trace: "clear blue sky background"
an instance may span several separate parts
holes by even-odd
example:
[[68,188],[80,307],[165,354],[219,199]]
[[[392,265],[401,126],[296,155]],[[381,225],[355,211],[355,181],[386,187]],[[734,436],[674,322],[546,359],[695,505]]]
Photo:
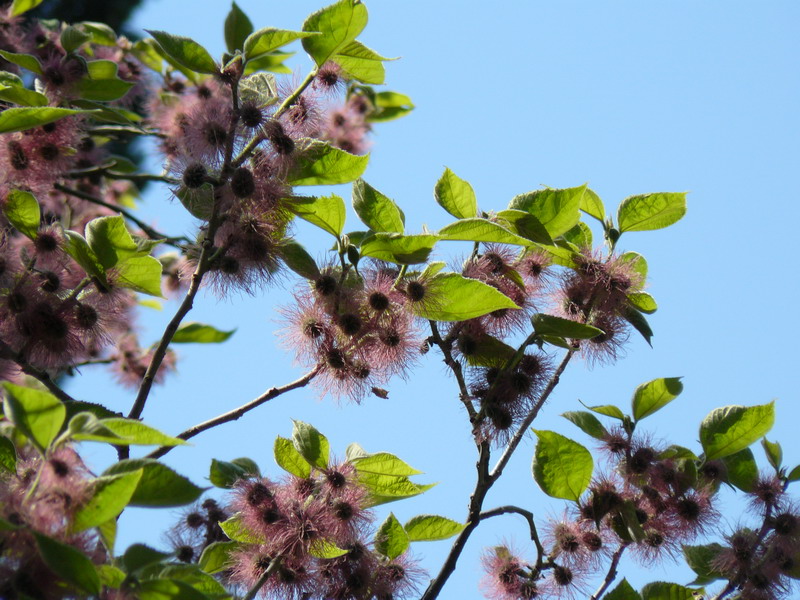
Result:
[[[650,263],[650,289],[662,308],[650,319],[656,334],[653,349],[634,336],[626,357],[614,367],[589,369],[580,362],[572,365],[535,426],[590,441],[559,414],[584,402],[628,404],[635,385],[660,376],[684,376],[684,396],[647,422],[658,440],[697,448],[698,423],[710,410],[721,405],[765,403],[776,397],[778,420],[770,438],[782,442],[789,466],[799,463],[798,410],[797,224],[800,211],[795,186],[798,173],[800,6],[797,2],[567,2],[511,1],[498,3],[442,1],[368,2],[370,22],[361,40],[383,54],[403,58],[387,65],[387,87],[410,95],[418,107],[408,118],[377,127],[366,180],[402,205],[410,231],[444,226],[450,219],[433,201],[432,188],[446,165],[473,184],[482,210],[501,209],[515,195],[544,186],[567,187],[589,182],[611,208],[628,195],[658,191],[689,191],[689,214],[678,225],[660,232],[625,234],[621,247],[643,253]],[[318,399],[313,389],[291,393],[235,422],[195,438],[193,447],[172,452],[165,461],[202,485],[212,458],[252,457],[272,476],[280,475],[271,455],[274,437],[291,433],[291,418],[311,422],[327,435],[338,455],[354,440],[369,451],[390,450],[426,473],[418,479],[440,485],[418,498],[386,506],[403,521],[422,512],[464,519],[476,458],[454,385],[434,351],[408,381],[393,381],[389,401],[371,397],[360,406]],[[152,394],[144,420],[174,434],[303,374],[277,345],[275,307],[291,300],[292,279],[260,295],[220,301],[210,295],[200,299],[190,318],[239,331],[225,346],[179,347],[180,372]],[[229,5],[222,1],[151,0],[136,14],[133,25],[192,36],[218,55],[223,49],[221,27]],[[530,552],[526,525],[516,516],[487,521],[472,538],[441,598],[476,598],[481,548],[505,539]],[[525,441],[486,506],[514,503],[534,510],[540,521],[562,513],[564,504],[543,496],[529,474],[534,440]],[[268,2],[242,0],[240,5],[257,25],[299,29],[305,16],[321,6],[314,1]],[[133,510],[121,520],[119,549],[137,540],[161,545],[160,533],[173,516],[169,511]],[[70,386],[70,393],[127,411],[133,396],[108,384],[106,373],[88,372]],[[194,231],[165,189],[152,189],[141,210],[171,232]],[[669,564],[640,571],[628,563],[622,573],[639,585],[654,578],[689,582],[690,573]],[[450,542],[416,544],[413,550],[432,574],[437,572]],[[143,341],[157,339],[175,304],[141,317]],[[329,240],[314,230],[298,226],[298,234],[322,259]],[[722,523],[741,523],[738,504],[727,503]],[[293,64],[300,78],[311,65],[298,46]],[[93,446],[89,455],[98,467],[113,458]],[[438,255],[447,261],[450,248],[440,245]],[[350,196],[342,185],[335,192]]]

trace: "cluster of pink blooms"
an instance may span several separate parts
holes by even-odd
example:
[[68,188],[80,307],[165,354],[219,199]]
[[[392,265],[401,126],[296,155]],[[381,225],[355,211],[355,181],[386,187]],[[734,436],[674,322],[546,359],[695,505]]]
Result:
[[[421,571],[406,552],[392,560],[375,551],[367,538],[371,531],[372,514],[367,508],[368,492],[357,480],[355,470],[350,463],[342,463],[314,473],[306,479],[291,476],[278,482],[263,478],[241,480],[235,487],[230,505],[224,510],[213,501],[205,501],[202,510],[194,509],[185,515],[172,538],[178,557],[186,562],[196,561],[203,547],[225,537],[216,523],[234,512],[248,537],[260,541],[245,545],[231,554],[230,566],[223,574],[224,583],[234,587],[250,589],[271,569],[260,593],[262,597],[278,599],[385,600],[405,598],[415,591]],[[321,558],[327,549],[336,549],[336,558]]]
[[69,583],[58,578],[45,563],[37,546],[34,532],[40,533],[78,550],[99,565],[106,561],[106,554],[93,530],[77,533],[71,532],[69,528],[75,514],[91,496],[91,476],[78,455],[71,448],[62,446],[51,452],[45,460],[29,448],[19,454],[16,473],[0,475],[0,517],[13,527],[0,529],[0,597],[12,599],[25,597],[52,600],[67,597],[72,589]]

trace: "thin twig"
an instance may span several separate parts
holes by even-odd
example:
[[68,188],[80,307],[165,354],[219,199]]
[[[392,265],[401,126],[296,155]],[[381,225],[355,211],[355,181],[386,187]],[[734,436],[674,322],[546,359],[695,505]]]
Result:
[[246,594],[242,600],[253,600],[263,586],[272,574],[279,568],[281,560],[280,556],[272,560],[267,568],[258,580]]
[[58,386],[47,372],[32,365],[26,360],[22,354],[16,352],[4,342],[0,339],[0,358],[13,361],[17,364],[24,373],[33,377],[39,381],[55,396],[64,403],[76,402],[77,401]]
[[445,341],[441,336],[435,321],[431,320],[429,321],[432,334],[431,338],[441,351],[444,357],[444,361],[453,373],[459,386],[460,395],[460,399],[467,411],[472,425],[475,426],[477,414],[473,405],[470,399],[470,395],[466,385],[461,364],[453,358],[451,347],[451,342]]
[[549,397],[557,385],[561,376],[575,351],[568,350],[561,362],[552,375],[547,385],[538,399],[525,418],[512,438],[490,474],[490,478],[492,482],[497,480],[530,426]]
[[537,564],[542,562],[545,552],[538,535],[537,529],[534,520],[534,516],[532,512],[513,505],[505,505],[486,511],[480,513],[479,518],[481,520],[505,514],[514,513],[518,514],[524,517],[529,524],[531,539],[536,546],[538,555]]
[[105,201],[90,194],[69,187],[62,184],[56,183],[53,187],[65,193],[89,202],[109,209],[117,212],[140,228],[146,235],[152,239],[164,240],[168,244],[178,248],[182,247],[177,241],[191,242],[190,240],[182,236],[169,236],[156,230],[123,208]]
[[[176,436],[180,439],[187,440],[205,431],[225,423],[237,420],[248,412],[269,401],[285,393],[305,386],[318,374],[320,367],[318,366],[304,376],[289,384],[279,387],[274,387],[255,399],[237,408],[189,428]],[[175,446],[164,446],[148,454],[145,458],[160,458],[172,450]]]
[[619,563],[622,555],[628,544],[621,544],[614,554],[605,578],[600,586],[589,599],[592,600],[598,600],[615,579],[618,572],[617,569]]

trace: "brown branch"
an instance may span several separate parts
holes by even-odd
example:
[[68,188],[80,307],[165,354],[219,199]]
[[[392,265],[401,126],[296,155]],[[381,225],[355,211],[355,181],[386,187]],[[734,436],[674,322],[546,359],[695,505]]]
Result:
[[480,513],[479,518],[481,520],[505,514],[515,513],[524,517],[528,523],[530,529],[531,539],[534,543],[537,549],[538,556],[537,561],[537,566],[542,563],[545,552],[538,535],[537,529],[534,520],[534,516],[532,512],[513,505],[505,505]]
[[[176,436],[181,439],[187,440],[205,431],[225,423],[237,420],[248,412],[269,401],[285,393],[306,386],[318,373],[321,367],[317,366],[311,371],[295,381],[280,387],[273,387],[257,398],[237,408],[189,428]],[[172,450],[175,446],[164,446],[147,455],[146,458],[160,458]]]
[[476,426],[477,413],[470,399],[470,395],[465,381],[461,364],[453,358],[452,351],[452,342],[444,340],[441,336],[435,321],[431,320],[429,321],[432,334],[431,339],[439,348],[443,354],[445,363],[453,373],[458,383],[460,395],[460,400],[467,410],[472,426]]
[[76,402],[76,400],[58,386],[47,372],[32,365],[26,360],[22,354],[16,352],[4,342],[0,339],[0,358],[12,361],[16,363],[24,373],[33,377],[39,381],[55,396],[64,403]]
[[592,600],[598,600],[615,579],[618,573],[617,568],[623,553],[628,544],[621,544],[614,554],[605,578],[600,586],[589,599]]

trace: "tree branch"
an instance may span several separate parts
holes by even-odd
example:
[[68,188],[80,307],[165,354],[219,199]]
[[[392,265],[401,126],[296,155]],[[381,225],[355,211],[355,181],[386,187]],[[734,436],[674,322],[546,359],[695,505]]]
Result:
[[58,386],[47,372],[32,365],[19,353],[16,352],[4,342],[0,339],[0,358],[12,361],[16,363],[24,373],[33,377],[39,381],[55,396],[64,403],[76,402],[76,400]]
[[[225,423],[237,420],[248,412],[269,401],[285,393],[306,386],[318,373],[321,367],[317,366],[311,371],[295,381],[280,387],[273,387],[257,398],[237,408],[189,428],[176,436],[181,439],[187,440],[205,431]],[[175,446],[164,446],[148,454],[145,458],[160,458],[172,450]]]
[[429,322],[432,333],[431,340],[438,346],[444,357],[444,361],[453,373],[459,386],[460,398],[468,413],[471,423],[475,428],[476,424],[477,413],[470,399],[470,395],[465,381],[461,364],[453,358],[451,347],[451,343],[446,342],[441,336],[435,321],[431,320]]
[[479,518],[481,521],[488,518],[505,514],[514,513],[521,515],[527,520],[530,529],[531,539],[536,546],[538,555],[537,564],[542,562],[544,554],[544,549],[540,541],[534,520],[534,516],[532,512],[513,505],[505,505],[480,513]]
[[598,600],[615,579],[618,572],[617,569],[619,563],[622,555],[628,544],[621,544],[614,554],[605,578],[600,586],[590,598],[590,600]]

